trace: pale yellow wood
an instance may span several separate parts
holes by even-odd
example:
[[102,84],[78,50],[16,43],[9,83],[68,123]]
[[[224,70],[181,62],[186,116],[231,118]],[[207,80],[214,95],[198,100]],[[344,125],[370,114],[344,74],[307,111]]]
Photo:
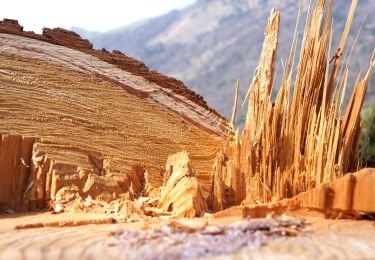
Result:
[[[15,226],[21,223],[39,221],[43,219],[50,221],[67,220],[73,217],[77,219],[96,217],[91,215],[63,215],[52,215],[48,213],[32,213],[32,215],[0,215],[0,259],[117,259],[121,259],[127,254],[118,247],[110,246],[107,241],[109,232],[118,228],[123,228],[131,230],[139,230],[144,227],[144,223],[134,223],[106,225],[89,225],[61,228],[42,228],[15,230]],[[370,259],[375,256],[375,224],[370,221],[342,221],[326,220],[318,218],[309,218],[311,231],[302,236],[290,238],[280,238],[262,247],[232,255],[220,256],[224,259],[231,257],[235,259],[241,258],[248,259]],[[239,219],[227,218],[229,219],[211,219],[191,220],[187,223],[201,223],[208,221],[213,224],[233,223]],[[154,221],[152,225],[159,225],[161,221]],[[95,216],[99,219],[107,216]]]

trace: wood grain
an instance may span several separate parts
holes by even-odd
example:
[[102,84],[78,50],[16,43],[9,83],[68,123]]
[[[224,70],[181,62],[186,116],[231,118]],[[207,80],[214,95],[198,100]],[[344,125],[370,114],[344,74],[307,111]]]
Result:
[[[13,229],[17,224],[28,222],[47,221],[66,220],[74,217],[75,219],[90,218],[94,216],[76,214],[75,216],[67,214],[59,215],[52,215],[48,213],[34,213],[30,215],[14,215],[0,216],[0,259],[124,259],[125,254],[120,247],[113,247],[108,244],[107,236],[110,231],[119,228],[123,228],[131,230],[143,229],[144,223],[134,223],[106,225],[90,225],[74,227],[52,228],[37,228],[18,230]],[[311,231],[304,236],[278,239],[262,247],[232,255],[220,256],[224,259],[302,259],[372,259],[375,255],[375,223],[370,221],[344,221],[326,220],[319,218],[309,218],[308,220],[311,224]],[[211,223],[232,223],[239,219],[227,218],[219,219],[203,219],[189,220],[190,223],[195,222],[209,221]],[[160,221],[155,220],[150,225],[158,225]],[[95,216],[99,219],[106,216]]]
[[[5,181],[0,183],[0,194],[8,194],[0,197],[0,208],[17,208],[21,200],[8,197],[24,198],[22,209],[30,209],[43,207],[45,201],[51,200],[62,187],[78,187],[83,196],[99,196],[105,191],[106,196],[117,196],[133,187],[135,192],[139,192],[140,172],[147,171],[150,183],[157,188],[161,185],[163,168],[169,155],[184,150],[189,152],[199,179],[207,193],[212,164],[217,152],[221,147],[228,132],[228,122],[203,106],[198,105],[188,98],[115,66],[91,55],[61,46],[20,36],[0,33],[0,134],[2,134],[1,150],[3,154],[10,153],[10,147],[19,147],[12,158],[5,158],[9,168],[1,167],[0,172],[1,179],[11,178],[12,193]],[[27,137],[33,140],[31,157],[21,153],[24,145],[18,141]]]

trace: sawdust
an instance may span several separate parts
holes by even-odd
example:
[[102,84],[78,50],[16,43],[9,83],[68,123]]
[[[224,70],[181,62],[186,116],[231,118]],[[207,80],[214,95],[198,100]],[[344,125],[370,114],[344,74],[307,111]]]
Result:
[[169,221],[164,223],[157,227],[149,227],[145,226],[143,231],[133,231],[122,229],[116,229],[110,232],[106,244],[110,248],[116,247],[122,251],[127,259],[138,259],[141,254],[143,259],[195,259],[201,257],[209,257],[234,253],[256,248],[263,246],[271,241],[281,237],[302,235],[307,232],[306,223],[303,219],[299,219],[284,215],[278,219],[271,216],[267,219],[252,222],[242,221],[232,224],[223,225],[193,224],[188,224],[175,221]]

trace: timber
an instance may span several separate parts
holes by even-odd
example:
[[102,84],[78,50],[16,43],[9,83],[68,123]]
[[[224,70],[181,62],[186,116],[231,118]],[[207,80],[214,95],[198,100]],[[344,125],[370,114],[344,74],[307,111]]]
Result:
[[[239,82],[236,82],[233,110],[230,120],[225,119],[206,104],[202,97],[190,90],[180,81],[149,70],[144,64],[117,51],[95,50],[90,42],[67,30],[45,28],[42,34],[27,32],[14,20],[4,19],[0,25],[0,258],[72,258],[137,258],[141,253],[151,258],[166,257],[185,258],[188,252],[197,257],[272,257],[299,255],[317,259],[317,252],[323,252],[326,257],[368,258],[374,255],[375,230],[371,221],[375,213],[375,169],[361,169],[359,143],[362,127],[360,114],[375,64],[375,49],[364,74],[359,75],[346,105],[350,57],[354,46],[347,57],[347,42],[358,0],[353,0],[338,47],[333,46],[333,1],[317,0],[315,6],[310,0],[299,57],[297,53],[301,6],[299,12],[289,58],[280,85],[274,82],[276,60],[279,42],[281,12],[276,9],[271,10],[264,32],[264,41],[257,69],[242,106],[247,111],[244,129],[236,129],[235,120],[237,111]],[[272,92],[277,89],[278,93],[273,101]]]
[[0,159],[0,177],[0,208],[22,210],[45,208],[61,189],[68,186],[79,191],[81,198],[103,196],[116,198],[128,193],[141,193],[144,172],[147,172],[150,186],[156,188],[161,184],[162,178],[160,174],[168,156],[175,152],[185,150],[191,153],[191,158],[198,172],[198,176],[207,192],[211,167],[217,152],[224,142],[225,136],[231,133],[229,122],[202,103],[201,98],[183,86],[175,85],[173,89],[169,86],[173,79],[148,72],[141,66],[132,65],[135,61],[116,52],[112,53],[95,51],[75,34],[58,29],[54,30],[45,30],[43,36],[25,32],[16,22],[5,20],[0,24],[1,97],[3,101],[0,110],[2,116],[0,149],[3,155]]

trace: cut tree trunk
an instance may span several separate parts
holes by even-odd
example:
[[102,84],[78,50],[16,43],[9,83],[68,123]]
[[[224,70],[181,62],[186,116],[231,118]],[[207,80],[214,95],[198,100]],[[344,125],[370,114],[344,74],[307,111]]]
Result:
[[53,200],[60,189],[69,186],[74,190],[78,189],[81,196],[116,198],[126,193],[131,197],[142,192],[144,184],[144,173],[147,172],[148,190],[157,189],[162,183],[163,167],[169,155],[184,150],[188,151],[197,173],[198,178],[206,193],[209,189],[212,165],[231,128],[227,120],[208,107],[201,97],[188,89],[179,81],[148,70],[143,64],[116,51],[112,52],[93,50],[91,44],[74,33],[61,29],[45,29],[42,35],[26,32],[13,20],[4,20],[0,25],[0,191],[0,209],[26,210],[45,207],[48,201]]

